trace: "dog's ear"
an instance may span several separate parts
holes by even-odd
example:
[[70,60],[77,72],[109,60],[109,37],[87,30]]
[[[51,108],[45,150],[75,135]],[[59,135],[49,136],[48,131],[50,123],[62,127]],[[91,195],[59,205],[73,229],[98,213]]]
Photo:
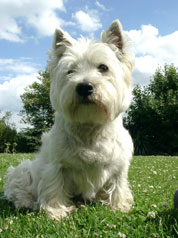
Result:
[[101,36],[102,42],[115,45],[121,52],[124,50],[126,38],[127,38],[124,32],[121,24],[119,20],[115,19],[117,20],[113,21],[108,30],[103,31]]
[[52,48],[56,55],[60,57],[63,54],[67,47],[72,45],[73,39],[68,33],[63,31],[64,30],[58,29],[56,29],[54,35]]
[[119,20],[114,20],[108,29],[102,32],[101,38],[103,43],[107,43],[110,47],[116,54],[117,58],[121,61],[125,63],[124,64],[128,66],[128,67],[131,71],[133,70],[134,62],[135,57],[134,56],[128,48],[130,47],[131,43],[128,37],[123,30],[122,26]]
[[75,40],[66,32],[60,29],[56,29],[54,35],[52,47],[49,51],[48,55],[49,55],[47,67],[47,69],[51,75],[54,69],[55,69],[56,65],[62,56],[66,49],[72,45]]

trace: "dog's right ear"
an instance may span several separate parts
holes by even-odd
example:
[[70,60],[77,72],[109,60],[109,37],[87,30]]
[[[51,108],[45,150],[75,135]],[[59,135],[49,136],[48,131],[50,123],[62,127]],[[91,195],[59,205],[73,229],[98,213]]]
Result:
[[66,50],[66,49],[72,45],[75,40],[66,32],[60,29],[56,29],[54,35],[52,47],[49,51],[48,56],[49,56],[48,59],[47,69],[49,72],[51,76],[55,68],[58,62]]
[[56,29],[54,35],[52,48],[54,53],[55,53],[56,56],[61,57],[62,55],[65,51],[67,47],[72,45],[72,43],[74,40],[68,33],[63,31],[64,30],[58,29]]

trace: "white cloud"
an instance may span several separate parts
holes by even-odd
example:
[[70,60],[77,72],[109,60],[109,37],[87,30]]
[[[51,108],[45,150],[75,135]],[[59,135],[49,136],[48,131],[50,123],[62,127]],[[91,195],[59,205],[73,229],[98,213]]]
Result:
[[22,103],[20,97],[20,96],[24,91],[25,88],[29,85],[33,83],[37,78],[37,73],[33,73],[31,74],[26,74],[18,75],[15,77],[11,78],[11,80],[10,81],[6,81],[1,84],[0,85],[0,109],[1,111],[5,111],[18,112],[20,109],[21,111]]
[[0,85],[0,112],[4,113],[8,111],[12,112],[11,122],[14,123],[18,131],[22,128],[24,128],[28,126],[21,121],[22,119],[19,113],[22,108],[23,105],[20,96],[24,93],[24,89],[35,81],[36,81],[37,77],[37,73],[33,73],[31,74],[27,74],[17,75],[17,76],[10,79],[10,81],[6,81],[1,84]]
[[140,30],[132,30],[127,32],[133,43],[134,50],[136,55],[135,69],[133,75],[134,80],[134,84],[138,83],[142,85],[148,84],[151,78],[158,66],[162,66],[166,64],[172,64],[178,65],[178,31],[168,35],[163,36],[159,35],[159,30],[155,27],[151,25],[143,25]]
[[74,13],[76,14],[73,14],[73,18],[75,19],[76,23],[83,32],[87,32],[89,33],[94,32],[101,28],[102,26],[102,25],[99,18],[98,13],[96,10],[87,10],[87,12],[85,12],[81,10],[78,11]]
[[[2,74],[1,78],[0,91],[0,111],[2,112],[11,111],[13,114],[11,121],[15,123],[16,127],[19,128],[25,127],[25,125],[19,122],[21,118],[18,114],[19,112],[22,108],[22,102],[20,96],[24,93],[24,89],[35,81],[36,81],[38,74],[37,64],[36,66],[33,62],[32,64],[29,59],[19,58],[21,59],[0,59],[0,74]],[[7,70],[7,74],[8,75],[4,76],[3,75]]]
[[159,33],[158,29],[150,25],[145,25],[141,27],[141,30],[133,30],[129,31],[129,35],[132,40],[134,44],[135,50],[137,54],[150,55],[151,55],[163,62],[168,60],[171,64],[172,60],[178,64],[178,43],[177,45],[178,39],[178,31],[175,32],[171,34],[164,36],[160,36]]
[[95,5],[104,11],[108,11],[108,9],[102,4],[98,1],[97,2],[96,0]]
[[12,59],[6,59],[0,58],[0,73],[2,72],[4,73],[5,71],[13,73],[24,74],[35,73],[37,70],[37,65],[34,64],[29,61],[31,60],[26,58]]
[[157,68],[158,64],[158,60],[155,58],[149,55],[145,55],[147,56],[142,56],[136,57],[135,62],[135,66],[137,69],[139,71],[143,73],[149,73],[153,74]]
[[1,0],[0,3],[0,38],[3,39],[16,42],[23,42],[22,33],[22,29],[23,25],[28,26],[35,28],[40,35],[47,36],[53,34],[55,28],[63,24],[63,20],[57,16],[56,11],[66,11],[63,4],[63,0],[37,0],[39,1],[34,0],[28,1],[30,0],[20,0],[16,1],[6,0]]
[[133,85],[138,84],[143,86],[144,85],[148,84],[150,80],[155,72],[159,64],[159,63],[156,58],[153,57],[149,55],[145,55],[147,56],[137,56],[135,59],[135,66],[133,74]]

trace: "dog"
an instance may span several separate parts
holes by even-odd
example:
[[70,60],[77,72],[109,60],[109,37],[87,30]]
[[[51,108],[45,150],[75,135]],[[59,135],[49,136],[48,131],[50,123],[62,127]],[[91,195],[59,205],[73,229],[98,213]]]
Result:
[[73,39],[69,34],[61,29],[56,29],[53,42],[52,47],[49,53],[48,68],[50,75],[51,84],[50,89],[50,98],[52,106],[55,111],[55,122],[51,130],[42,136],[42,145],[39,153],[33,161],[25,160],[15,168],[11,167],[8,169],[4,191],[5,198],[14,203],[16,208],[24,208],[44,210],[51,218],[60,219],[68,215],[76,209],[75,198],[82,198],[83,201],[99,201],[113,209],[118,209],[123,212],[129,212],[133,203],[133,198],[128,181],[128,171],[133,152],[133,145],[132,140],[128,132],[123,126],[122,113],[128,109],[132,97],[131,88],[132,71],[134,64],[134,57],[128,48],[130,42],[118,19],[112,22],[109,28],[101,33],[101,40],[90,40],[82,37],[77,40]]

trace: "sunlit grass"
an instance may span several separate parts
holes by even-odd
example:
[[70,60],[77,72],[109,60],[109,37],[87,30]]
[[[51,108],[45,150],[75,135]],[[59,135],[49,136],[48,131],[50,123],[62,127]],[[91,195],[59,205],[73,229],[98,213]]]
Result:
[[[45,214],[38,212],[21,212],[16,210],[11,203],[4,200],[0,200],[0,237],[5,238],[22,238],[20,237],[31,238],[37,237],[46,238],[62,237],[66,238],[81,237],[83,238],[88,237],[129,237],[133,238],[146,237],[163,237],[170,238],[178,236],[178,210],[173,210],[173,196],[175,191],[178,187],[178,157],[140,157],[134,157],[129,173],[129,178],[134,196],[135,204],[130,214],[124,214],[119,211],[114,212],[98,203],[93,203],[85,206],[79,209],[68,218],[58,221],[50,220]],[[0,154],[0,193],[3,193],[4,175],[8,167],[17,164],[23,159],[29,158],[31,159],[35,156],[32,154],[16,154],[12,155],[4,154]]]

